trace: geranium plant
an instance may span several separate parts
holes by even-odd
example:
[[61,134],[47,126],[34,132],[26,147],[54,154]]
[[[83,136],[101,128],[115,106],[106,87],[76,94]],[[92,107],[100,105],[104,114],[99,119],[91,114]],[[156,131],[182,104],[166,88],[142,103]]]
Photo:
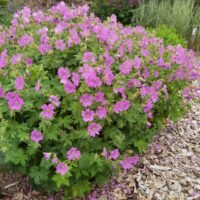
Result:
[[39,11],[33,12],[27,7],[15,14],[8,29],[1,28],[0,38],[0,149],[6,164],[11,165],[17,170],[29,176],[34,184],[49,191],[57,191],[63,188],[68,196],[76,196],[83,197],[91,188],[93,183],[102,184],[121,168],[129,170],[139,159],[137,154],[143,151],[152,137],[165,123],[167,118],[176,119],[182,115],[187,108],[183,97],[190,98],[191,91],[188,87],[192,81],[198,78],[198,72],[199,62],[192,51],[188,51],[180,46],[169,46],[165,48],[162,40],[148,35],[143,27],[125,27],[118,22],[113,14],[107,21],[102,22],[92,14],[88,15],[88,5],[71,9],[61,2],[46,12]]

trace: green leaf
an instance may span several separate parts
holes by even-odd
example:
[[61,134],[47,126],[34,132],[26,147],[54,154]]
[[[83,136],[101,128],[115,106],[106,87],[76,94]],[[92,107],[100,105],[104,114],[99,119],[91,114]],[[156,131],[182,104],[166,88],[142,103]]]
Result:
[[90,182],[86,180],[81,180],[79,181],[75,184],[72,186],[72,190],[74,198],[75,197],[82,197],[80,198],[84,197],[84,194],[89,192],[91,188],[90,186]]
[[38,184],[39,184],[43,181],[49,180],[48,179],[48,170],[44,169],[46,168],[41,168],[37,166],[33,166],[32,168],[31,166],[30,172],[29,174],[31,178],[33,178],[35,183]]
[[104,173],[101,174],[100,172],[96,177],[95,179],[97,184],[101,186],[104,185],[107,181],[108,183],[109,177],[110,176],[108,176]]
[[5,162],[10,162],[16,165],[21,164],[23,166],[25,166],[26,162],[27,160],[28,162],[28,157],[26,153],[25,155],[25,152],[20,148],[13,148],[12,151],[11,151],[5,155]]
[[68,171],[63,177],[61,174],[57,174],[53,176],[52,180],[54,180],[58,188],[60,188],[62,186],[70,186],[70,179],[68,179],[72,176],[70,172]]
[[137,148],[139,152],[140,153],[141,153],[146,149],[148,144],[145,140],[139,139],[134,139],[133,142],[134,146],[137,147]]

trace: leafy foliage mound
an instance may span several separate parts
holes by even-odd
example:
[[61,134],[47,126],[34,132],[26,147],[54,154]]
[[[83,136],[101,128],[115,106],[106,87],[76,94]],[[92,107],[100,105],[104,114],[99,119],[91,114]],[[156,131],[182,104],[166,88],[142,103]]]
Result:
[[177,44],[181,45],[186,48],[187,46],[187,42],[184,38],[180,37],[176,30],[176,29],[170,27],[165,25],[162,25],[155,28],[156,29],[151,28],[147,28],[148,32],[155,34],[155,36],[163,39],[164,40],[164,44],[165,46],[172,45],[179,45]]
[[199,76],[197,72],[199,64],[192,51],[188,51],[180,46],[170,46],[165,47],[162,40],[155,37],[150,37],[143,27],[124,27],[118,22],[113,14],[108,20],[102,23],[99,19],[92,14],[88,16],[88,6],[71,9],[61,2],[46,12],[39,11],[33,12],[26,7],[15,14],[8,29],[1,29],[0,37],[0,150],[6,165],[11,165],[15,169],[29,176],[34,184],[49,191],[57,191],[64,187],[67,195],[83,197],[85,193],[89,192],[93,183],[102,184],[115,172],[121,167],[127,170],[137,163],[138,159],[137,153],[142,152],[155,132],[165,124],[167,118],[176,119],[182,115],[186,108],[184,97],[191,99],[190,82],[194,80]]

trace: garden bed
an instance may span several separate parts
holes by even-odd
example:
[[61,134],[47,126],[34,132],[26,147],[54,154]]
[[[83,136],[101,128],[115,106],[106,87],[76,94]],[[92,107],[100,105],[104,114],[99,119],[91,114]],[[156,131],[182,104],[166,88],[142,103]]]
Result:
[[[89,199],[148,199],[197,198],[199,185],[190,185],[188,190],[180,180],[183,174],[195,183],[196,179],[191,170],[187,171],[189,163],[194,162],[194,166],[200,158],[196,155],[199,137],[197,133],[199,111],[194,119],[195,123],[189,127],[196,132],[195,138],[192,131],[179,131],[180,127],[170,121],[180,119],[189,107],[188,100],[192,100],[192,95],[197,93],[198,85],[191,87],[191,83],[199,78],[199,62],[194,52],[184,48],[180,45],[173,46],[164,44],[163,40],[147,32],[142,26],[132,27],[127,27],[117,22],[116,16],[113,15],[104,22],[88,12],[88,5],[70,9],[64,3],[60,3],[49,10],[33,12],[27,7],[15,14],[11,22],[11,26],[1,30],[0,82],[0,125],[1,139],[0,148],[3,159],[4,168],[13,169],[26,175],[22,176],[14,173],[2,173],[1,194],[3,199],[46,199],[55,197],[48,197],[47,193],[41,193],[33,190],[28,181],[29,179],[33,187],[56,194],[55,199],[61,199],[63,189],[67,199],[82,198],[93,189]],[[148,151],[142,155],[155,133],[169,124],[168,128],[158,136],[154,140]],[[117,177],[119,172],[120,176],[109,184],[103,185],[113,177]],[[94,190],[94,184],[99,186]],[[197,143],[193,144],[193,138]]]

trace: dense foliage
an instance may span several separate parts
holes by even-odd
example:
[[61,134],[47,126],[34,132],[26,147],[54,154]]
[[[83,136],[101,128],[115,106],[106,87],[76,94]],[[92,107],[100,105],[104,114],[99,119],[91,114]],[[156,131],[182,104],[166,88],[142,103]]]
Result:
[[141,2],[141,0],[94,0],[92,1],[91,2],[91,8],[92,12],[94,12],[96,16],[98,16],[100,19],[105,20],[113,14],[115,14],[117,17],[118,21],[125,25],[131,24],[133,16],[134,16],[135,8],[139,6]]
[[186,39],[185,39],[181,37],[180,37],[175,28],[171,28],[171,27],[164,25],[160,25],[162,26],[159,26],[155,28],[147,28],[148,32],[155,34],[156,37],[161,38],[163,39],[164,43],[165,46],[172,45],[177,45],[179,44],[186,48],[187,47],[187,43]]
[[137,153],[142,152],[155,132],[165,124],[167,118],[176,119],[184,113],[186,106],[183,100],[185,96],[189,100],[192,91],[187,86],[199,76],[197,72],[199,64],[192,51],[188,51],[181,46],[164,46],[163,41],[153,36],[149,36],[143,27],[125,27],[116,21],[116,17],[112,15],[108,20],[102,23],[99,19],[92,14],[88,16],[88,7],[86,6],[70,9],[64,3],[60,3],[46,12],[38,11],[32,13],[30,9],[26,7],[14,15],[10,26],[7,30],[1,29],[0,36],[0,149],[6,163],[30,177],[34,184],[51,191],[55,191],[65,187],[66,195],[83,197],[84,194],[90,191],[92,183],[103,184],[115,172],[121,167],[127,170],[137,163],[138,159]]

